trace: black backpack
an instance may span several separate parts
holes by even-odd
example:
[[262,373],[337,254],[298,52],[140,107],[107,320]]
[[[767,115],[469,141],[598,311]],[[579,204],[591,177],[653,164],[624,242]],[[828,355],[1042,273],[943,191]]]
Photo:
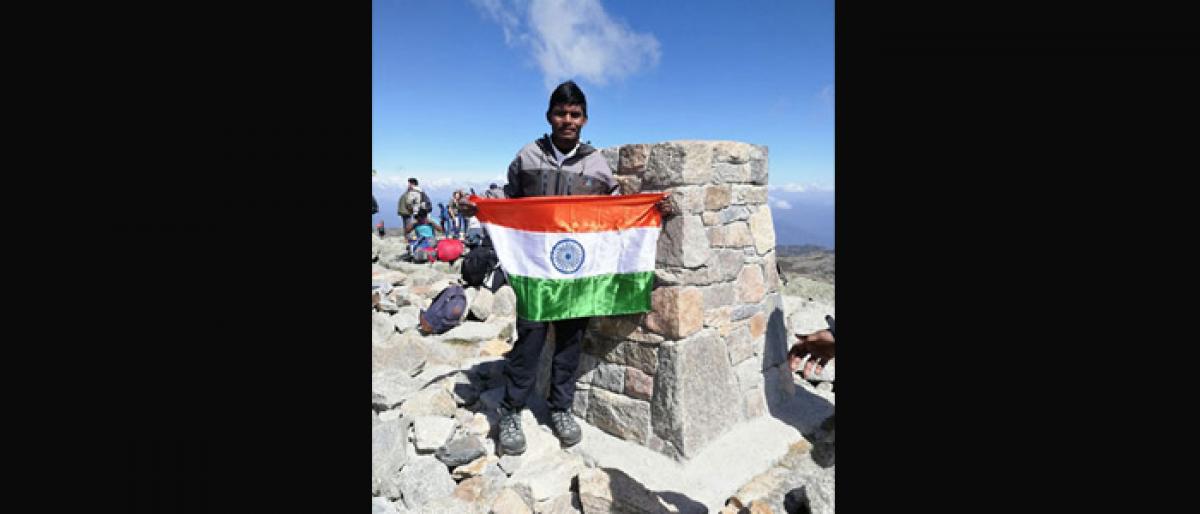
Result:
[[419,207],[419,211],[423,212],[424,214],[428,214],[432,212],[432,203],[430,199],[424,191],[420,191],[421,199]]
[[483,285],[486,276],[499,266],[498,257],[489,241],[485,239],[485,243],[477,246],[467,253],[462,262],[461,271],[463,280],[468,286],[477,287]]
[[419,329],[424,335],[441,334],[460,324],[467,308],[467,302],[464,290],[460,285],[452,284],[441,291],[433,301],[428,310],[421,310],[419,316],[420,324]]

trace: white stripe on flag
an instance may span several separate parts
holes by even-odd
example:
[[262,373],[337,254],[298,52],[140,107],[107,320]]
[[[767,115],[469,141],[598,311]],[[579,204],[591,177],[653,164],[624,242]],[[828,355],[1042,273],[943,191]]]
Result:
[[[608,274],[653,271],[655,267],[657,241],[660,231],[660,227],[643,227],[618,231],[567,233],[563,232],[529,232],[484,222],[500,262],[506,273],[528,277],[548,279],[569,279]],[[559,270],[551,260],[551,253],[557,243],[568,239],[578,242],[583,249],[583,262],[573,271],[571,265],[562,266],[566,272]],[[571,259],[577,259],[579,255],[571,255]],[[560,257],[568,255],[560,251]]]

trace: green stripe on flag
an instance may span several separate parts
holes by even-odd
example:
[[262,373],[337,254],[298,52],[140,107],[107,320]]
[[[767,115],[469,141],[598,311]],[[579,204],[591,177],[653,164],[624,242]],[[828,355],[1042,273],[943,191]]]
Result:
[[646,312],[650,310],[650,293],[653,286],[654,271],[599,275],[576,279],[544,279],[513,275],[507,277],[517,297],[517,313],[520,318],[532,321],[549,321],[585,317],[619,315]]

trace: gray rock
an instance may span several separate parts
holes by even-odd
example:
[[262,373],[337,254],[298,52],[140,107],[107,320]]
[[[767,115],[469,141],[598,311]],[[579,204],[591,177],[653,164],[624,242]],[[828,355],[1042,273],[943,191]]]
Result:
[[734,302],[735,292],[733,283],[722,283],[720,284],[715,284],[702,288],[705,309],[711,309],[723,306],[730,305]]
[[493,503],[489,512],[491,514],[532,514],[532,511],[520,494],[511,488],[504,488],[497,496]]
[[428,387],[412,394],[399,408],[401,415],[414,418],[425,416],[433,416],[449,418],[453,416],[457,406],[450,393],[441,387]]
[[611,171],[615,173],[620,169],[619,164],[620,158],[619,158],[621,147],[619,146],[613,146],[615,147],[610,147],[600,150]]
[[[768,191],[766,187],[754,185],[733,185],[733,204],[752,204],[756,205],[766,203],[768,195]],[[753,170],[753,162],[751,165]]]
[[731,163],[715,163],[713,166],[713,177],[714,181],[722,183],[741,183],[750,182],[753,175],[750,163],[735,164]]
[[443,362],[453,357],[443,349],[431,345],[415,332],[411,331],[404,333],[395,333],[385,342],[372,345],[372,373],[387,369],[393,369],[408,372],[418,370],[428,362]]
[[400,497],[399,472],[409,459],[407,448],[408,420],[394,420],[392,421],[381,421],[373,426],[372,443],[372,486],[373,494],[385,496],[392,499]]
[[420,308],[413,306],[399,307],[396,312],[391,318],[396,330],[403,332],[417,327],[419,323],[419,316]]
[[453,439],[436,451],[436,458],[448,466],[455,467],[469,463],[486,454],[486,450],[482,441],[479,437],[475,436],[462,435]]
[[731,206],[731,207],[724,209],[718,213],[718,223],[722,225],[737,221],[742,221],[749,220],[751,215],[751,210],[744,206]]
[[656,266],[680,266],[688,268],[695,268],[704,264],[710,257],[710,247],[706,229],[700,217],[695,215],[678,215],[670,218],[664,222],[657,243]]
[[372,315],[372,340],[373,344],[384,343],[390,338],[395,331],[395,327],[390,317],[387,313],[375,311]]
[[581,419],[586,419],[590,396],[590,385],[586,384],[577,384],[574,393],[571,409],[573,415]]
[[658,352],[659,344],[655,343],[644,343],[638,342],[626,341],[621,343],[621,349],[623,358],[622,362],[627,365],[638,369],[648,374],[652,375],[657,372],[658,360]]
[[392,315],[399,311],[400,307],[394,303],[386,299],[382,299],[377,305],[377,309],[382,312]]
[[414,434],[414,443],[419,451],[434,451],[444,446],[450,439],[456,427],[456,421],[452,418],[437,416],[422,416],[416,418],[413,426]]
[[771,210],[766,206],[760,206],[757,211],[750,218],[750,226],[755,248],[758,254],[762,255],[775,248],[776,240]]
[[481,321],[487,320],[491,315],[495,298],[493,293],[488,288],[480,288],[476,294],[474,299],[470,302],[469,311],[474,318]]
[[726,343],[730,364],[735,366],[742,363],[755,354],[755,350],[752,338],[749,331],[749,328],[743,325],[731,331],[726,338]]
[[399,514],[403,512],[408,512],[407,508],[403,508],[403,503],[399,504],[400,508],[397,508],[397,503],[390,501],[386,498],[382,497],[372,497],[372,514]]
[[650,148],[643,177],[644,188],[653,189],[660,189],[679,185],[708,183],[712,178],[712,158],[713,150],[711,142],[693,141],[675,141],[656,144]]
[[606,432],[618,437],[645,445],[648,435],[651,431],[651,407],[649,402],[628,397],[622,394],[612,393],[603,389],[593,388],[588,403],[588,422]]
[[624,367],[618,364],[606,363],[599,363],[595,369],[592,380],[593,385],[613,392],[620,393],[624,392],[624,381],[625,371]]
[[493,339],[499,338],[505,327],[501,324],[497,323],[488,323],[473,321],[466,321],[441,335],[433,337],[437,341],[449,344],[465,344],[482,342]]
[[755,358],[751,357],[738,364],[734,368],[734,373],[737,379],[738,385],[738,391],[745,392],[751,389],[763,387],[764,381],[763,372],[759,363]]
[[526,460],[517,471],[513,473],[509,479],[509,483],[518,486],[522,485],[527,486],[532,500],[536,503],[550,499],[569,490],[573,479],[584,467],[582,459],[576,455],[556,451],[556,455],[545,455],[541,458],[536,460]]
[[587,468],[578,474],[578,493],[582,512],[587,514],[616,512],[635,514],[654,514],[679,512],[678,509],[660,500],[659,496],[620,470],[609,468]]
[[768,162],[769,158],[768,153],[768,148],[763,145],[752,145],[755,147],[751,151],[751,159],[750,163],[751,169],[751,181],[755,184],[764,186],[768,184],[769,170]]
[[761,307],[757,304],[743,304],[735,307],[732,312],[731,317],[731,321],[740,321],[751,317],[761,312]]
[[372,374],[373,408],[380,411],[391,409],[399,405],[409,396],[420,388],[422,384],[407,371],[390,368],[376,372]]
[[741,419],[743,400],[738,393],[736,380],[732,371],[724,344],[712,329],[707,329],[679,343],[664,343],[659,352],[660,362],[654,385],[654,396],[651,402],[654,433],[674,446],[681,457],[688,458],[695,456],[705,444],[725,432]]
[[435,499],[449,496],[454,490],[455,484],[446,466],[433,457],[429,456],[417,456],[403,468],[399,475],[399,483],[405,505],[410,509],[416,509]]
[[534,512],[537,514],[578,514],[582,512],[580,503],[573,493],[568,492],[543,502],[539,502],[535,507]]
[[492,309],[492,315],[499,316],[511,317],[516,315],[516,298],[515,293],[509,285],[504,285],[494,293]]
[[712,257],[707,264],[708,270],[708,279],[714,282],[732,282],[742,270],[745,260],[745,256],[742,252],[735,250],[715,250]]

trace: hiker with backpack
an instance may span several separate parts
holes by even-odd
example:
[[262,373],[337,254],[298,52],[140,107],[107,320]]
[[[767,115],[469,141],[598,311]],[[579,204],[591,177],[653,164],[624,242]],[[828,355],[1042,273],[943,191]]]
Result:
[[432,212],[432,205],[427,195],[420,189],[418,179],[409,177],[408,182],[408,189],[399,199],[397,212],[401,219],[401,225],[407,229],[413,218],[422,212],[427,215]]
[[409,241],[409,256],[413,262],[428,262],[428,253],[434,251],[438,242],[437,233],[441,232],[441,228],[430,221],[427,214],[423,212],[419,212],[411,223],[405,229],[405,234]]
[[[580,141],[580,133],[587,121],[587,107],[585,95],[572,80],[557,86],[551,94],[545,120],[551,125],[552,133],[524,146],[509,165],[504,193],[507,198],[572,195],[609,195],[618,191],[618,184],[609,165],[601,153],[589,144]],[[543,322],[530,321],[517,317],[517,342],[507,355],[505,370],[506,388],[500,407],[499,449],[506,455],[521,455],[526,449],[526,441],[520,425],[520,413],[534,388],[539,357],[549,328],[553,323],[556,339],[552,366],[549,404],[553,431],[564,446],[572,446],[581,440],[581,431],[571,414],[575,385],[575,373],[579,363],[582,341],[590,318],[577,318]],[[473,260],[478,252],[486,252],[489,246],[485,237],[485,243],[473,249],[463,263],[464,278],[478,273],[476,261],[484,262],[483,254]],[[465,199],[458,209],[464,216],[475,216],[476,205]],[[665,199],[657,205],[665,215],[674,211]]]

